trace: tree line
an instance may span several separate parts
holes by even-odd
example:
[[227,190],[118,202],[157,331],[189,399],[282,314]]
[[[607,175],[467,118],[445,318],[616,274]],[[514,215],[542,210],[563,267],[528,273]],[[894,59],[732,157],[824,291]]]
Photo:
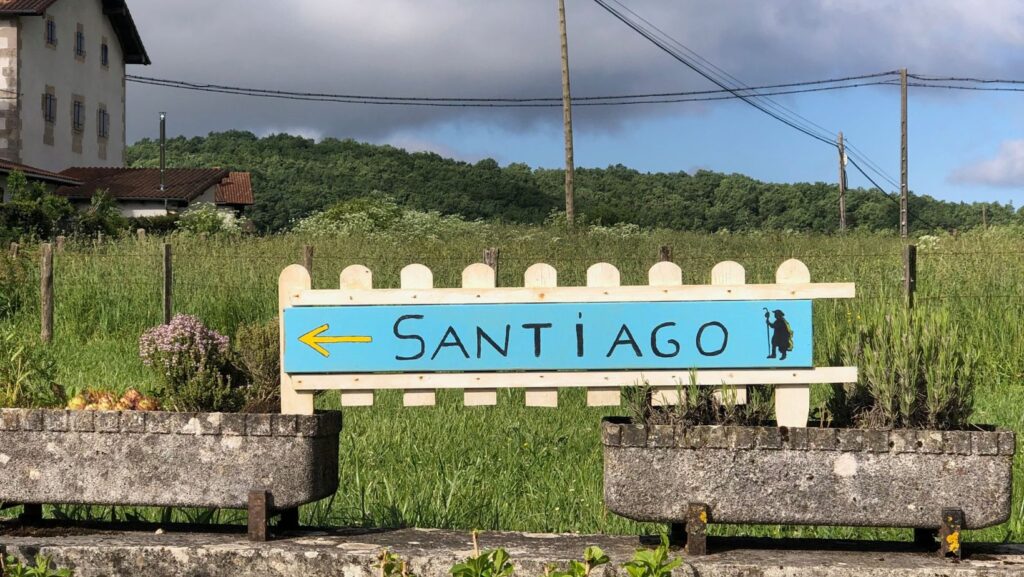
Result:
[[[249,132],[232,131],[191,138],[180,137],[168,140],[168,165],[174,167],[221,167],[251,172],[256,202],[247,215],[261,232],[287,231],[295,221],[338,203],[374,193],[385,195],[412,209],[460,215],[465,218],[538,224],[563,207],[563,170],[534,168],[518,162],[503,167],[491,158],[472,163],[444,158],[437,154],[331,138],[317,142],[303,137],[280,134],[260,138]],[[787,230],[828,233],[838,230],[838,187],[831,183],[767,183],[739,174],[725,174],[712,171],[645,173],[620,165],[603,168],[579,168],[576,173],[576,210],[589,221],[605,224],[632,223],[645,227],[708,232],[766,230]],[[1011,204],[950,202],[912,193],[910,204],[912,230],[964,230],[983,224],[1024,223],[1024,210],[1018,212]],[[847,192],[848,227],[875,231],[897,230],[899,214],[897,200],[876,189],[855,188]],[[159,141],[144,139],[127,148],[129,167],[154,167],[159,166]]]

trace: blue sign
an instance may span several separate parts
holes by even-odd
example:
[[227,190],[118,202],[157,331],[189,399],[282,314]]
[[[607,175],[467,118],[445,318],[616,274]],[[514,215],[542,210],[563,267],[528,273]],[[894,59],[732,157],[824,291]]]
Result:
[[464,372],[514,371],[687,369],[732,368],[807,368],[812,366],[812,309],[810,300],[785,301],[726,301],[351,306],[292,307],[284,310],[284,371],[295,374],[459,371]]

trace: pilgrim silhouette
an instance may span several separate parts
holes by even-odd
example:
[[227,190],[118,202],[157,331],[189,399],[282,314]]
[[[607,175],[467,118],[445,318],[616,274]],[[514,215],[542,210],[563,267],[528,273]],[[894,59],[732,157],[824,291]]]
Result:
[[784,312],[780,310],[774,310],[774,321],[770,321],[770,313],[765,311],[765,320],[767,327],[772,330],[772,334],[770,338],[770,353],[767,358],[777,358],[777,353],[781,352],[780,360],[785,360],[788,352],[793,350],[793,333],[788,321],[786,321]]

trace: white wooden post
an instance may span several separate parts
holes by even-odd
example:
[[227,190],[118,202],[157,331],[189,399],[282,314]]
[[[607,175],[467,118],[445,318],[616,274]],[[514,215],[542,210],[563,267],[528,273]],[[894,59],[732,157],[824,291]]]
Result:
[[[666,287],[682,285],[682,269],[674,263],[666,260],[652,266],[648,274],[648,284],[653,287]],[[653,391],[651,401],[652,405],[656,406],[679,405],[685,397],[685,387],[687,383],[681,382],[672,387],[656,387]]]
[[[524,288],[550,288],[557,287],[557,272],[555,268],[545,263],[538,263],[529,267],[524,274]],[[525,394],[525,405],[529,407],[558,407],[558,388],[527,388]]]
[[[810,391],[809,384],[786,384],[775,386],[775,404],[777,425],[781,427],[806,427],[808,422],[810,407]],[[792,284],[810,283],[810,273],[805,264],[795,258],[785,261],[776,271],[776,283],[781,285]]]
[[281,413],[286,414],[293,414],[310,415],[314,413],[314,394],[307,392],[298,392],[293,389],[291,376],[285,372],[283,363],[285,342],[284,325],[284,310],[291,306],[292,299],[298,297],[301,291],[311,289],[311,280],[308,271],[300,265],[291,265],[284,269],[279,278],[279,329],[281,357],[282,361],[281,370]]
[[[369,290],[373,288],[372,273],[368,268],[362,265],[350,265],[343,270],[340,275],[339,283],[340,289],[357,290]],[[374,402],[374,393],[372,389],[365,391],[342,391],[340,395],[341,407],[357,407],[372,406]]]
[[[746,284],[745,270],[743,266],[733,261],[724,261],[715,265],[711,272],[711,284],[722,286],[734,286]],[[735,393],[734,404],[746,404],[747,400],[747,389],[745,385],[738,385],[733,388]],[[723,389],[718,389],[715,393],[719,400],[722,400]]]
[[[421,264],[411,264],[402,269],[400,276],[402,289],[409,289],[428,290],[433,288],[433,279],[432,270]],[[436,402],[436,395],[434,390],[405,390],[403,394],[403,405],[407,407],[420,406],[434,406]]]
[[[620,286],[620,274],[616,267],[607,263],[598,263],[590,267],[587,272],[587,286],[593,288],[608,288]],[[587,389],[587,406],[620,406],[620,388],[603,388],[599,389]]]
[[[486,264],[476,263],[465,268],[462,274],[462,288],[467,289],[479,289],[496,288],[496,275],[495,270]],[[492,406],[497,404],[497,389],[479,389],[464,392],[464,406]]]

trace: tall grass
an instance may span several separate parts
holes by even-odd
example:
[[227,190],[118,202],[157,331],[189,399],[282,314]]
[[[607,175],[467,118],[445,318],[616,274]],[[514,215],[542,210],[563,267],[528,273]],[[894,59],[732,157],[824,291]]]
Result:
[[[349,264],[364,264],[373,271],[375,287],[398,287],[400,269],[416,261],[432,269],[436,287],[458,286],[463,267],[480,260],[484,247],[500,248],[499,286],[521,286],[524,270],[537,261],[554,265],[561,285],[583,285],[588,266],[603,260],[620,268],[623,284],[643,284],[661,245],[670,245],[687,283],[708,283],[713,264],[732,259],[746,267],[748,283],[773,283],[776,266],[790,257],[804,260],[816,282],[856,281],[858,296],[853,301],[815,302],[815,362],[820,365],[837,362],[842,344],[870,321],[877,324],[902,307],[901,241],[893,236],[851,234],[845,237],[778,234],[710,235],[659,231],[636,235],[604,231],[575,235],[540,227],[487,225],[474,232],[431,238],[304,238],[297,235],[237,239],[177,237],[166,240],[174,245],[174,311],[194,314],[219,331],[231,334],[243,323],[269,321],[276,313],[276,281],[282,267],[301,261],[303,244],[315,245],[313,287],[336,288],[340,271]],[[559,409],[524,408],[522,391],[502,391],[497,407],[463,408],[459,391],[440,391],[436,408],[403,408],[398,393],[380,393],[374,407],[346,409],[342,437],[340,490],[333,499],[304,508],[305,520],[349,526],[416,526],[520,530],[628,533],[652,530],[604,511],[598,419],[626,408],[587,408],[581,391],[561,391]],[[978,356],[974,422],[1003,426],[1024,434],[1024,290],[1024,237],[998,230],[943,238],[920,248],[917,308],[946,316],[962,328],[962,341],[951,344]],[[161,321],[161,238],[145,241],[125,240],[99,245],[72,242],[55,257],[55,342],[60,381],[68,388],[103,387],[152,389],[153,377],[138,360],[137,341],[143,330]],[[38,334],[37,254],[22,248],[27,272],[18,283],[20,309],[0,322],[31,338]],[[975,539],[1024,541],[1024,471],[1016,460],[1014,514],[1009,524],[974,534]],[[741,529],[754,534],[847,537],[910,537],[907,531],[764,527]],[[823,409],[832,393],[831,387],[815,386],[812,406]],[[325,394],[317,399],[321,407],[337,407],[337,395]],[[736,532],[738,528],[716,527],[717,532]]]

